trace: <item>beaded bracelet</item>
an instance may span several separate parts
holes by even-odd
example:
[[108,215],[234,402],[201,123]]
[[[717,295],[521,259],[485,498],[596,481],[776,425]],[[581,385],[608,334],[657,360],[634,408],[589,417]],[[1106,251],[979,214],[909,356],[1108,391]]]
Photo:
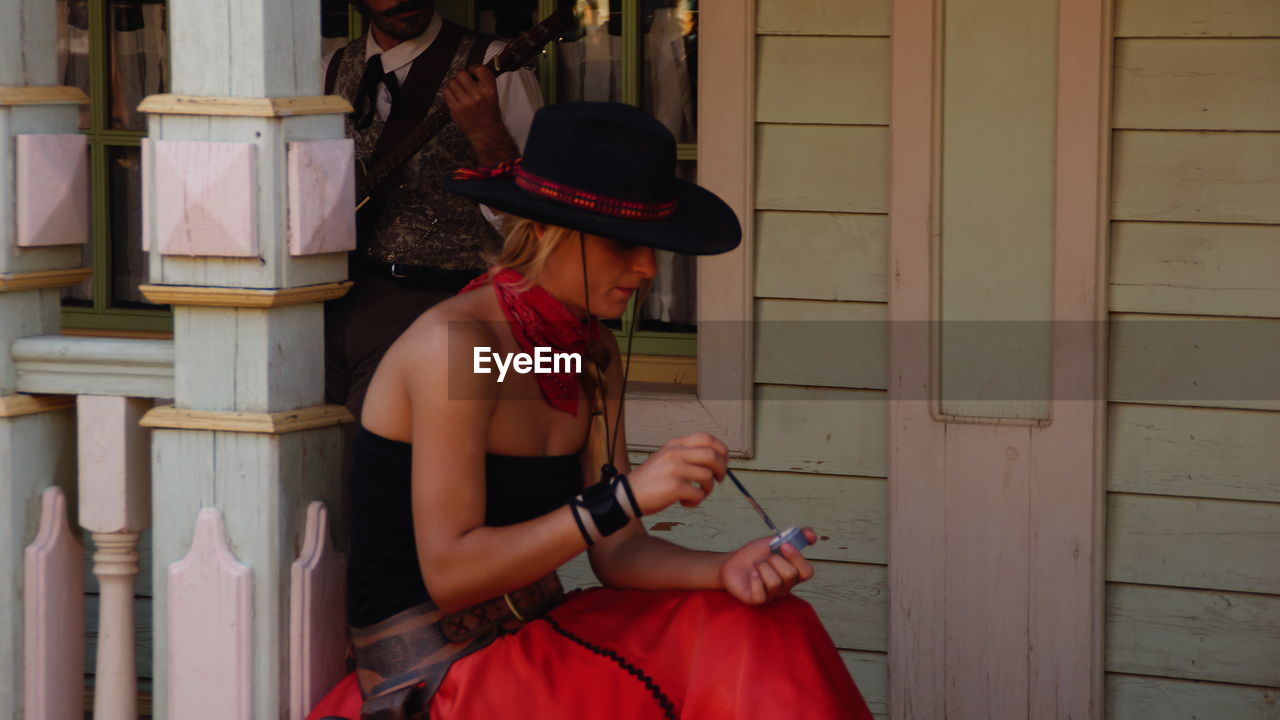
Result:
[[599,539],[615,532],[626,526],[630,521],[642,515],[626,476],[620,474],[589,487],[570,501],[570,507],[580,531],[590,547]]

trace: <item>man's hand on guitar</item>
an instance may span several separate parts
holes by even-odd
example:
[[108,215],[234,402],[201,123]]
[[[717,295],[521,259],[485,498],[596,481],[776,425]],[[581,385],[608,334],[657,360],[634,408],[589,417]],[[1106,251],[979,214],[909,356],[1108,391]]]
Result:
[[449,80],[442,92],[454,123],[468,139],[477,153],[478,164],[482,167],[490,167],[518,156],[518,150],[502,120],[495,77],[492,71],[482,66],[474,66],[463,70]]

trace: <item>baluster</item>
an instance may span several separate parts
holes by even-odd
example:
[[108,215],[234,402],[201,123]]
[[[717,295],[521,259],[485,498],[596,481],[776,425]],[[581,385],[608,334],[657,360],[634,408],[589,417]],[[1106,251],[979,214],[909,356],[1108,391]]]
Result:
[[95,548],[93,573],[98,578],[100,595],[98,640],[95,676],[94,720],[133,720],[137,717],[135,628],[133,606],[133,586],[139,571],[137,546],[140,534],[135,532],[92,533]]
[[134,612],[134,582],[139,572],[138,540],[150,517],[150,436],[137,422],[153,404],[150,400],[102,396],[80,396],[77,401],[80,481],[80,523],[91,534],[96,548],[93,572],[99,579],[100,605],[94,705],[94,720],[135,720],[137,716],[137,690]]

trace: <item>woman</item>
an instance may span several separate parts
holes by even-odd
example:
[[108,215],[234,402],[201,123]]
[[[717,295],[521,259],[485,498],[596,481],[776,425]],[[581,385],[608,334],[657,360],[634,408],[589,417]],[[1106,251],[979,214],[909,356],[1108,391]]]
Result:
[[[814,571],[790,545],[771,554],[766,536],[728,554],[692,551],[649,536],[638,518],[674,505],[697,506],[726,474],[727,450],[720,441],[701,432],[672,440],[633,470],[627,460],[621,409],[625,378],[618,345],[595,318],[617,318],[654,273],[654,247],[705,255],[735,248],[741,232],[733,212],[710,192],[674,178],[674,140],[659,123],[629,105],[586,103],[546,107],[535,116],[523,165],[462,173],[450,189],[518,217],[494,268],[457,296],[424,313],[389,350],[371,383],[353,455],[353,519],[348,608],[358,666],[313,712],[312,718],[496,718],[825,718],[871,717],[812,609],[789,592]],[[583,372],[498,375],[492,358],[533,352],[538,346],[583,357]],[[604,588],[563,595],[554,570],[585,549]]]

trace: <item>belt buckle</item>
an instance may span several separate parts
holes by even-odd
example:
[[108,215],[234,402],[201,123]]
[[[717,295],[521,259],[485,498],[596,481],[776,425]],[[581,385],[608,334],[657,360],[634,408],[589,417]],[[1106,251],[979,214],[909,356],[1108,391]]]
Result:
[[397,273],[397,263],[391,263],[390,268],[390,273],[392,277],[397,278],[406,279],[408,276]]

